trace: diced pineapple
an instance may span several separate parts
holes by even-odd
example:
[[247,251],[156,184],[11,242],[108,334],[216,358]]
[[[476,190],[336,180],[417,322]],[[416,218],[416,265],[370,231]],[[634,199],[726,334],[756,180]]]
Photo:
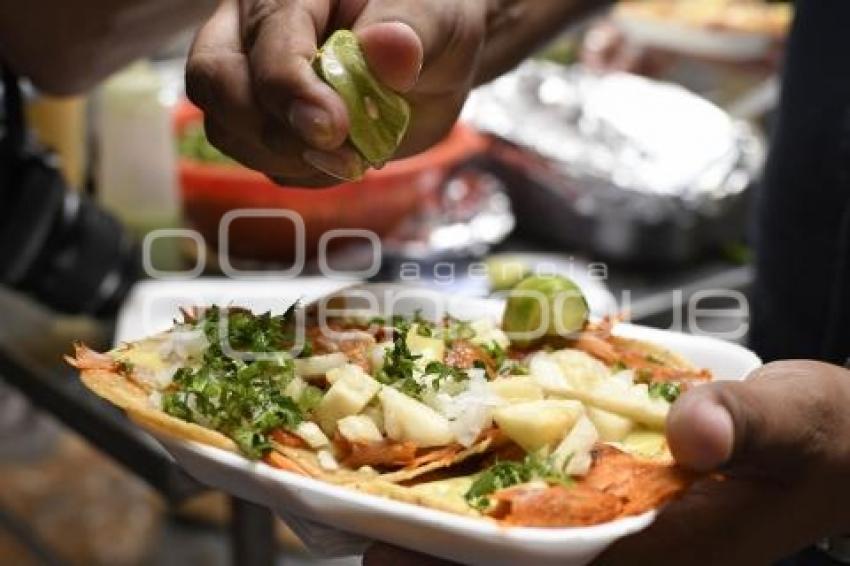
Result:
[[575,389],[567,381],[559,364],[553,360],[549,354],[545,352],[538,352],[531,356],[528,363],[529,369],[529,373],[545,391],[543,392],[555,391],[561,393],[564,391]]
[[630,386],[616,380],[609,380],[592,392],[592,397],[588,403],[601,409],[621,415],[656,430],[664,430],[666,423],[666,419],[670,409],[670,403],[663,399],[650,397],[646,385],[642,384]]
[[420,363],[426,363],[435,361],[442,362],[445,354],[445,343],[442,339],[433,337],[423,336],[418,333],[418,325],[414,324],[411,327],[407,335],[406,340],[407,345],[411,353],[415,355],[421,356]]
[[588,390],[592,389],[611,376],[608,367],[601,362],[582,351],[573,349],[564,349],[550,354],[550,358],[559,366],[568,383],[579,390]]
[[338,432],[346,439],[351,442],[364,443],[380,443],[384,438],[372,419],[364,415],[352,415],[339,420],[337,424]]
[[447,419],[429,407],[391,387],[384,386],[379,394],[383,410],[384,427],[389,438],[398,441],[412,441],[418,446],[423,448],[448,445],[455,440]]
[[562,439],[584,412],[581,402],[562,400],[542,400],[510,405],[496,409],[493,416],[494,420],[506,435],[528,452],[535,452],[542,448],[550,447]]
[[652,459],[665,459],[670,457],[669,451],[665,435],[657,431],[643,430],[636,430],[624,438],[621,444],[624,449],[628,452],[641,457]]
[[363,410],[362,414],[370,418],[381,433],[384,434],[385,432],[383,416],[383,411],[380,402],[372,402]]
[[535,375],[548,396],[577,400],[587,405],[628,418],[652,429],[661,430],[665,428],[667,415],[671,406],[666,400],[651,398],[645,385],[631,385],[620,379],[613,377],[602,381],[594,388],[587,390],[579,389],[569,384],[559,384],[551,380],[543,382]]
[[586,407],[587,416],[596,428],[602,441],[607,442],[617,442],[622,440],[634,429],[634,423],[631,419],[606,411],[593,407]]
[[324,376],[328,372],[336,368],[344,366],[348,363],[348,358],[344,353],[340,352],[328,353],[330,354],[319,355],[301,359],[296,359],[294,362],[296,374],[304,376]]
[[328,372],[329,375],[336,372],[333,384],[325,394],[315,411],[316,417],[323,431],[330,435],[336,430],[337,421],[344,417],[360,413],[377,393],[381,387],[377,381],[363,371],[359,366],[349,365]]
[[309,447],[314,449],[329,446],[330,443],[327,437],[316,423],[309,421],[303,421],[298,425],[294,431],[296,435],[306,442]]
[[592,464],[591,450],[599,439],[599,434],[589,418],[582,416],[577,421],[572,429],[555,450],[551,456],[556,466],[567,474],[573,476],[579,476],[586,475]]
[[356,379],[362,376],[370,377],[359,365],[349,364],[346,364],[329,370],[325,375],[327,382],[332,385],[342,378],[347,376],[351,376],[351,378]]
[[530,401],[543,400],[543,389],[532,376],[512,376],[497,379],[487,383],[490,390],[502,399],[508,403],[513,404]]

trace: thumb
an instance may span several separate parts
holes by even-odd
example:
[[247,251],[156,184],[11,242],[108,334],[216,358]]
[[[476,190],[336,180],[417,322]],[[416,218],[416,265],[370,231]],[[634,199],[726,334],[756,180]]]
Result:
[[850,398],[850,379],[846,370],[827,364],[803,361],[770,363],[756,371],[744,382],[718,382],[698,387],[688,392],[673,407],[669,416],[667,434],[671,450],[679,465],[702,472],[714,471],[726,467],[745,467],[755,464],[763,471],[785,474],[794,468],[809,465],[814,458],[835,453],[834,434],[839,430],[850,430],[850,423],[843,410]]
[[361,28],[357,32],[361,47],[371,70],[379,81],[394,90],[403,93],[409,91],[416,85],[422,68],[424,55],[423,43],[413,28],[402,22],[378,22]]

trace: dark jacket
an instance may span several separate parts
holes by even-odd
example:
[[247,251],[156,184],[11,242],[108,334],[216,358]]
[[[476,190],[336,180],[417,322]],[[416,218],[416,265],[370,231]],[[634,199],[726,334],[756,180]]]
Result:
[[758,274],[754,292],[753,347],[765,360],[807,358],[843,363],[850,357],[850,0],[798,0],[797,17],[789,44],[779,122],[757,208],[756,236]]

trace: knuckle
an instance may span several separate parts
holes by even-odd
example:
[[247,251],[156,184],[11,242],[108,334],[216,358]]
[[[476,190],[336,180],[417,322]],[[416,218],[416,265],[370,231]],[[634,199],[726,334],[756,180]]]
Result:
[[187,97],[196,105],[202,108],[206,108],[215,105],[215,84],[217,79],[220,75],[220,64],[214,57],[197,55],[190,58],[186,66],[185,76]]
[[258,97],[265,105],[274,110],[285,108],[287,103],[294,95],[297,81],[292,63],[279,61],[275,63],[265,62],[255,66],[253,70],[253,80],[255,91]]
[[279,5],[277,1],[273,0],[255,0],[248,3],[242,14],[242,37],[243,47],[247,50],[251,50],[256,43],[262,31],[263,26],[267,19],[279,9]]
[[221,151],[227,154],[231,153],[229,150],[231,137],[226,133],[225,129],[209,119],[205,119],[204,124],[204,131],[209,143]]

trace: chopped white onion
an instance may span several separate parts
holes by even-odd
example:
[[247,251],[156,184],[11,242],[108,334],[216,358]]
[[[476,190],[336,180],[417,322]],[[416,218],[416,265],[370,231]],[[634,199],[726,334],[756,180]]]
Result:
[[150,406],[161,411],[162,407],[162,395],[160,391],[155,390],[150,393],[148,399]]
[[173,331],[165,334],[159,350],[160,355],[163,360],[172,361],[184,362],[192,358],[199,358],[210,345],[203,330],[187,330],[177,329]]
[[475,334],[471,341],[476,344],[486,346],[494,343],[504,349],[510,347],[510,341],[506,333],[496,326],[492,320],[484,318],[471,322],[470,325]]
[[376,372],[383,368],[386,352],[394,347],[392,342],[383,342],[372,346],[369,350],[369,360],[373,372]]
[[149,386],[155,390],[161,390],[166,388],[172,383],[174,375],[181,366],[181,364],[173,364],[154,370],[140,365],[133,368],[133,378]]
[[475,442],[482,432],[491,426],[493,409],[503,404],[502,399],[495,395],[488,386],[483,370],[476,370],[467,370],[469,378],[464,391],[457,395],[452,395],[442,392],[426,397],[427,402],[438,412],[449,420],[451,430],[459,443],[467,447],[471,446]]

